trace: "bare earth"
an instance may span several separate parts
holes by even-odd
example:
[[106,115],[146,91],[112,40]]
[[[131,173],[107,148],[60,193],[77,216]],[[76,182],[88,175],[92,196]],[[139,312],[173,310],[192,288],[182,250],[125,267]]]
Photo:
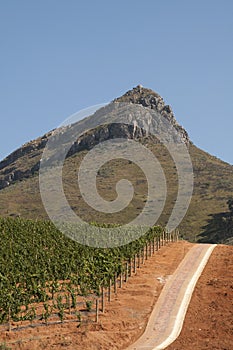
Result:
[[[0,333],[0,343],[4,341],[12,349],[32,350],[53,349],[60,350],[64,349],[73,350],[106,350],[123,349],[136,340],[143,332],[150,314],[163,286],[163,280],[173,273],[187,252],[193,245],[184,241],[176,243],[171,243],[146,261],[145,265],[137,271],[137,275],[130,278],[127,284],[124,283],[123,288],[118,290],[117,296],[112,296],[112,302],[106,304],[106,310],[104,314],[100,314],[99,324],[82,325],[79,329],[76,323],[52,325],[35,328],[29,328],[25,330]],[[184,350],[195,349],[216,349],[228,350],[233,349],[232,337],[233,333],[232,303],[233,297],[233,283],[232,279],[233,257],[233,247],[217,246],[214,251],[203,273],[196,286],[180,337],[166,349],[180,349]]]
[[[153,307],[158,297],[163,286],[163,279],[172,274],[175,270],[187,252],[193,245],[186,242],[173,243],[161,248],[153,257],[149,258],[141,268],[137,270],[137,274],[129,278],[128,282],[123,284],[123,288],[119,289],[116,298],[114,295],[110,304],[106,301],[106,309],[104,314],[100,314],[99,324],[84,324],[79,328],[77,328],[77,322],[66,324],[52,325],[34,328],[29,328],[25,330],[8,332],[5,331],[0,333],[0,343],[6,340],[6,344],[13,349],[32,350],[47,350],[54,349],[59,350],[63,349],[74,350],[102,350],[123,349],[133,342],[142,334]],[[161,276],[162,281],[158,280]]]
[[166,350],[191,350],[195,349],[228,350],[233,350],[233,246],[227,246],[219,245],[214,250],[196,286],[189,306],[181,333],[177,340],[170,345]]

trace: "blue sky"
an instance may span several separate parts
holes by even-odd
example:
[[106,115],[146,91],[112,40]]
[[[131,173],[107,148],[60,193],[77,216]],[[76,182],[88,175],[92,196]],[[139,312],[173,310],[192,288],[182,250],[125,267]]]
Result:
[[114,1],[96,0],[40,0],[8,0],[0,2],[0,113],[1,121],[0,136],[1,140],[0,159],[26,142],[56,127],[65,119],[80,109],[100,103],[107,102],[139,84],[157,91],[172,108],[178,121],[188,132],[193,142],[202,149],[228,162],[233,164],[233,134],[233,2],[229,0],[218,1],[164,0],[120,0]]

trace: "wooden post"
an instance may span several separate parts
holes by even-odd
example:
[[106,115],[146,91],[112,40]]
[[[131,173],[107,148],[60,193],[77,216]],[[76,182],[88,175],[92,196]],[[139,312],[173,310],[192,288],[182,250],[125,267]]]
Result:
[[109,279],[108,293],[108,302],[111,302],[111,279]]
[[144,264],[145,260],[145,250],[143,246],[142,251],[142,264]]
[[132,260],[130,256],[129,263],[129,277],[133,276],[132,275]]
[[121,271],[120,276],[120,286],[118,287],[122,288],[123,280],[123,275]]
[[148,260],[148,244],[146,242],[146,260]]
[[134,273],[136,273],[136,253],[134,256]]
[[70,297],[69,292],[67,297],[68,303],[69,313],[71,316],[71,308]]
[[117,294],[117,272],[115,272],[114,279],[114,293]]
[[96,313],[95,322],[98,323],[99,321],[99,300],[97,297],[96,302]]
[[153,239],[153,256],[155,252],[155,236]]
[[125,282],[128,282],[128,278],[129,266],[128,262],[126,262],[126,266],[125,277]]
[[103,313],[105,308],[104,297],[104,287],[102,286],[101,301],[101,305],[102,303],[101,308],[101,309]]
[[8,330],[10,333],[12,329],[11,324],[11,310],[9,306],[8,311]]

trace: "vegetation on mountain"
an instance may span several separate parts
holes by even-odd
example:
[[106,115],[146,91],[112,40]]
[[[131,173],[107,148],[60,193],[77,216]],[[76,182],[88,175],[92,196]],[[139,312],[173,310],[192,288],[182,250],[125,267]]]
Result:
[[[233,197],[233,166],[222,161],[195,146],[190,140],[186,131],[177,122],[171,109],[158,94],[149,89],[138,86],[114,101],[139,104],[147,108],[156,110],[174,125],[188,147],[193,166],[194,184],[192,199],[186,214],[179,227],[182,236],[191,241],[197,241],[201,237],[206,235],[206,227],[210,224],[210,220],[218,221],[221,213],[225,213],[222,219],[228,222],[228,233],[219,232],[218,241],[228,244],[232,243],[230,225],[230,219],[227,212],[229,198]],[[87,132],[76,142],[69,153],[64,165],[63,178],[64,191],[71,208],[84,220],[88,222],[95,220],[96,222],[117,223],[123,224],[129,222],[139,214],[144,207],[147,197],[147,184],[146,179],[141,169],[131,162],[119,159],[109,162],[99,170],[97,178],[97,187],[100,194],[104,199],[111,201],[116,198],[115,186],[127,169],[127,178],[134,185],[134,196],[132,201],[126,209],[113,215],[100,213],[90,208],[83,199],[77,184],[77,170],[82,160],[88,151],[98,143],[118,135],[129,139],[133,138],[132,130],[124,125],[119,126],[106,124]],[[40,195],[38,177],[39,162],[45,145],[50,133],[30,142],[11,154],[0,163],[0,216],[7,217],[22,217],[32,219],[49,219],[43,206]],[[144,145],[153,152],[163,168],[167,183],[167,197],[164,209],[157,223],[165,227],[177,197],[178,183],[175,163],[164,146],[158,143],[154,137],[143,134],[139,130],[136,136],[136,140]]]
[[203,243],[208,243],[229,244],[233,245],[233,200],[232,198],[227,201],[227,202],[229,210],[228,212],[223,212],[215,214],[210,215],[210,220],[209,218],[208,224],[203,227],[203,232],[199,235],[198,240],[198,242]]

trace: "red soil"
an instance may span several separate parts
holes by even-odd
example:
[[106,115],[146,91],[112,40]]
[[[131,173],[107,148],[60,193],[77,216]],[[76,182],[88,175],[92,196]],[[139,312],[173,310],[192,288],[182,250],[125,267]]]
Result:
[[[161,291],[163,284],[157,278],[161,277],[165,279],[168,275],[172,274],[189,249],[193,246],[189,242],[177,242],[164,247],[146,262],[137,272],[136,276],[130,277],[128,283],[118,290],[117,296],[112,296],[112,303],[106,303],[105,313],[100,315],[99,323],[85,324],[78,328],[76,322],[32,328],[28,328],[24,330],[8,332],[4,331],[0,332],[0,344],[5,341],[10,349],[31,350],[60,350],[64,349],[71,350],[106,350],[123,349],[136,340],[143,332],[152,309]],[[232,273],[233,269],[233,247],[217,246],[196,286],[186,317],[182,331],[178,339],[166,349],[173,350],[209,349],[218,350],[228,350],[233,349],[233,319],[232,315],[233,285]]]
[[111,303],[106,302],[106,308],[104,314],[100,314],[99,323],[84,324],[77,328],[77,322],[68,323],[31,328],[18,331],[4,331],[0,333],[0,343],[6,341],[6,344],[13,350],[17,349],[24,350],[50,350],[54,349],[59,350],[63,349],[72,350],[106,350],[123,349],[138,338],[142,334],[153,307],[161,291],[163,284],[157,278],[165,278],[173,273],[187,252],[193,245],[186,242],[173,243],[161,248],[153,257],[149,258],[141,268],[137,270],[137,274],[129,278],[128,282],[123,284],[123,288],[118,289],[117,296],[113,295]]
[[191,350],[195,349],[228,350],[233,350],[233,247],[229,246],[218,245],[214,250],[200,278],[194,291],[181,333],[177,340],[170,345],[166,350]]

